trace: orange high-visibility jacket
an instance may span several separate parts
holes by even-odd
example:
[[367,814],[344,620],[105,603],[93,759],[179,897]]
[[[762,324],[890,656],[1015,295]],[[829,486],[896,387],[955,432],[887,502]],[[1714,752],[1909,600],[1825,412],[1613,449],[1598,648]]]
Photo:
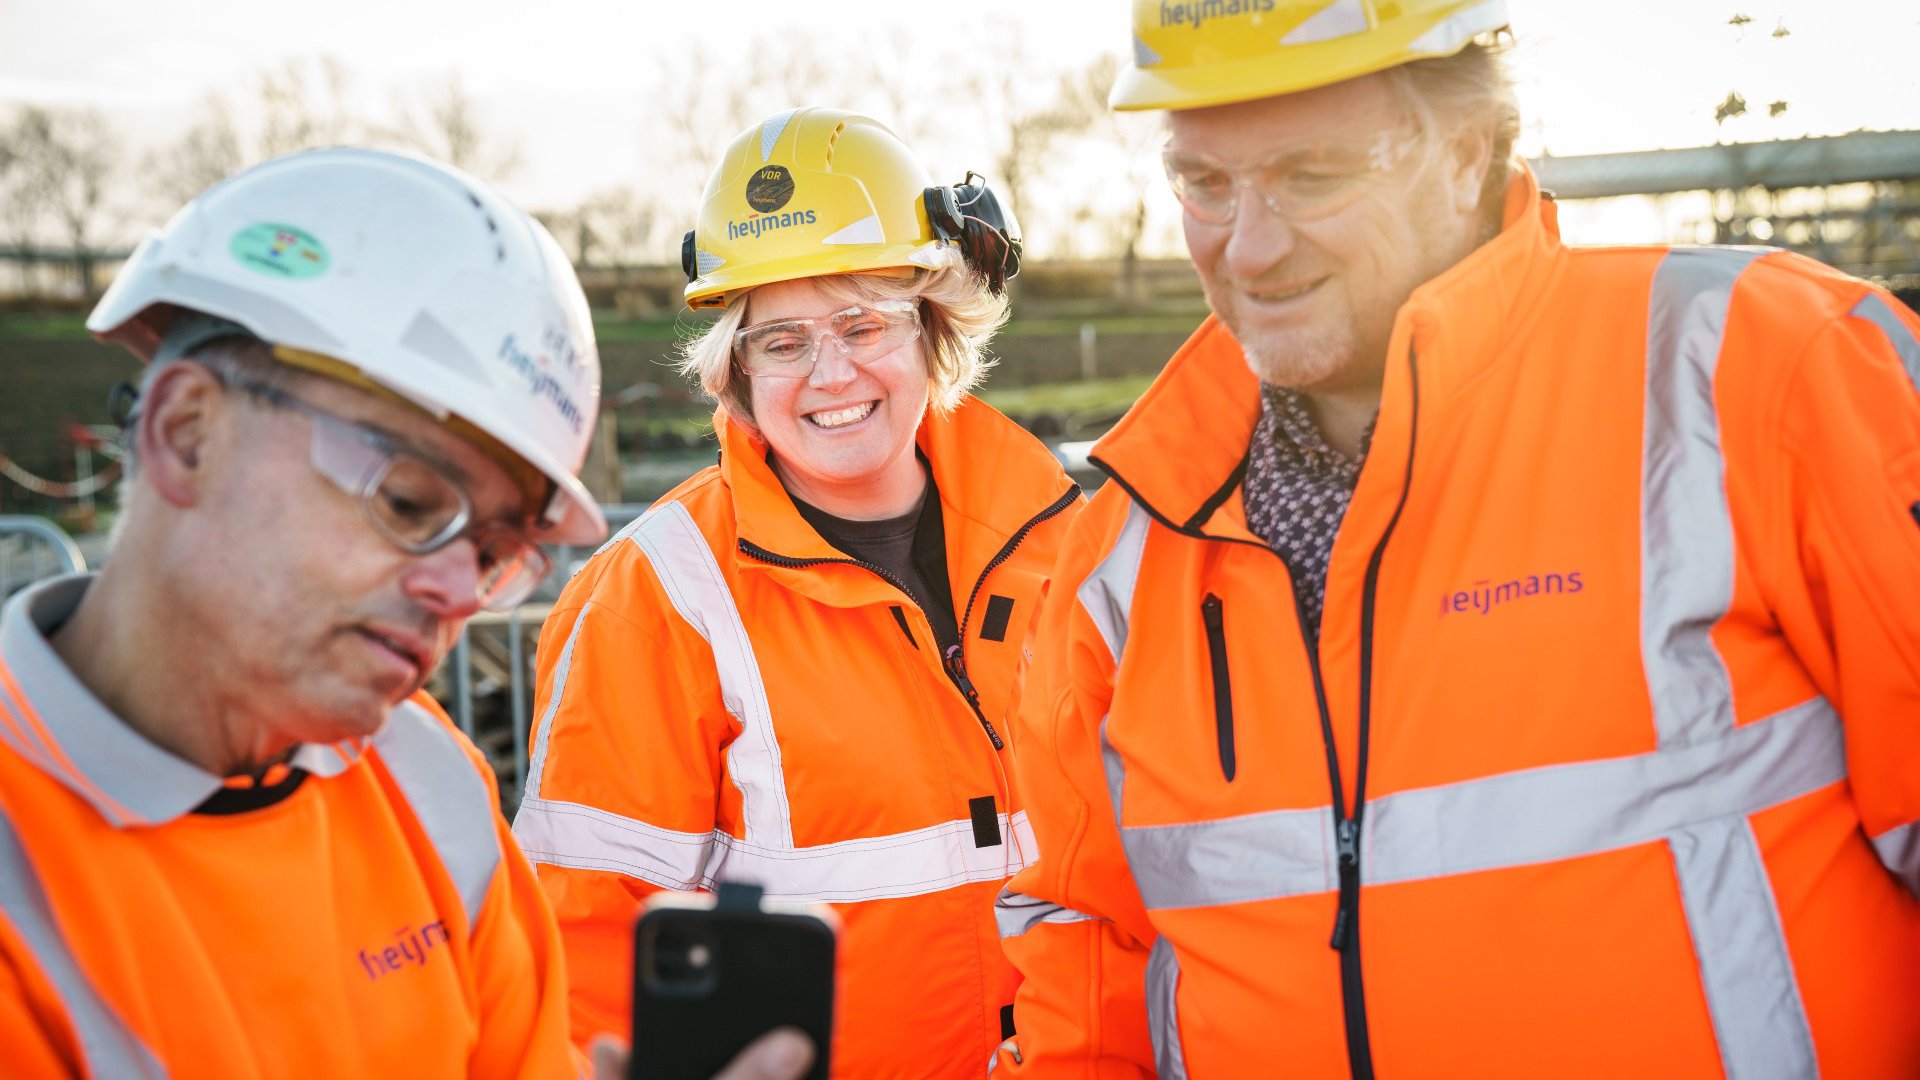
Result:
[[16,1078],[519,1077],[574,1077],[579,1065],[567,1036],[564,973],[557,931],[531,869],[511,842],[486,763],[424,694],[398,706],[383,731],[363,742],[303,746],[283,782],[238,789],[151,744],[102,706],[61,661],[44,636],[74,611],[89,581],[77,576],[34,587],[0,610],[0,1075]]
[[629,1028],[632,926],[644,898],[660,889],[709,889],[724,879],[761,884],[769,899],[831,902],[841,917],[834,1072],[849,1077],[981,1077],[998,1042],[1017,978],[1000,951],[992,904],[1004,880],[1034,857],[1033,839],[1009,784],[1006,713],[1024,664],[1025,643],[1066,524],[1083,500],[1046,448],[983,403],[969,398],[947,418],[928,417],[917,436],[940,495],[954,607],[964,646],[949,675],[923,612],[898,586],[828,545],[799,514],[746,429],[719,418],[722,461],[682,484],[604,547],[569,584],[542,631],[529,786],[514,827],[558,913],[570,963],[575,1038]]
[[1412,295],[1394,324],[1378,429],[1332,552],[1319,648],[1305,646],[1285,564],[1247,529],[1239,485],[1259,406],[1256,381],[1224,326],[1206,322],[1093,457],[1112,476],[1071,530],[1041,628],[1021,718],[1019,777],[1044,857],[1012,882],[999,907],[1009,955],[1021,970],[1019,1066],[1003,1051],[999,1068],[1032,1077],[1677,1078],[1907,1080],[1920,1076],[1920,321],[1881,291],[1802,258],[1763,249],[1566,249],[1530,175],[1511,186],[1503,233]]

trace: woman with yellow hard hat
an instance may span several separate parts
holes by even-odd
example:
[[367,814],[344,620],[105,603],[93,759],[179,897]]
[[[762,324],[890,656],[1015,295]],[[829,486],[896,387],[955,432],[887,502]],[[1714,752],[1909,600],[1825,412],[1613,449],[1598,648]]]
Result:
[[720,460],[675,489],[601,551],[567,587],[543,632],[531,777],[516,827],[559,914],[568,950],[575,1037],[626,1029],[631,978],[627,940],[642,899],[659,890],[710,889],[723,880],[756,883],[773,899],[831,903],[842,918],[833,1073],[851,1076],[979,1076],[1010,1029],[1015,974],[1002,957],[991,905],[1005,879],[1037,856],[1009,778],[1008,711],[1024,667],[1024,640],[1079,493],[1045,446],[968,393],[988,367],[982,348],[1008,315],[1003,283],[1018,267],[1017,228],[982,181],[940,187],[889,129],[867,116],[809,107],[774,115],[735,138],[712,177],[683,252],[689,304],[720,316],[684,348],[684,370],[716,399]]

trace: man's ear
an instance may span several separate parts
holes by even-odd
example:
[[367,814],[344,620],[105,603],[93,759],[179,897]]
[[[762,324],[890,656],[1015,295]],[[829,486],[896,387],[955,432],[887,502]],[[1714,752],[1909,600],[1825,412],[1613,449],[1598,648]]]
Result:
[[212,373],[195,363],[175,363],[156,377],[144,396],[135,431],[140,474],[166,502],[182,508],[199,502],[207,485],[213,436],[231,412],[224,387]]
[[1480,205],[1483,191],[1491,166],[1494,133],[1483,127],[1462,127],[1453,132],[1447,142],[1446,147],[1451,206],[1455,211],[1464,215],[1476,213]]

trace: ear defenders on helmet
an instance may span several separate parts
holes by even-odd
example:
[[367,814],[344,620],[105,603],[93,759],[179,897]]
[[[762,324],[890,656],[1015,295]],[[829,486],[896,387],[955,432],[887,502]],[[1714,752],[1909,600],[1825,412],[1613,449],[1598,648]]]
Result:
[[1011,212],[1005,209],[982,177],[970,171],[960,185],[928,187],[923,195],[927,216],[936,239],[956,244],[969,267],[983,278],[989,290],[997,296],[1005,291],[1007,281],[1018,274],[1022,249],[1021,229]]

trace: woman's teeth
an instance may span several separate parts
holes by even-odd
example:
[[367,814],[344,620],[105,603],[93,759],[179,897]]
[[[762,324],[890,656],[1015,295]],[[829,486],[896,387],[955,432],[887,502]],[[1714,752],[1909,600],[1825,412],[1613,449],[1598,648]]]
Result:
[[809,413],[807,418],[817,426],[830,429],[846,426],[866,418],[873,410],[876,403],[872,401],[842,409]]

